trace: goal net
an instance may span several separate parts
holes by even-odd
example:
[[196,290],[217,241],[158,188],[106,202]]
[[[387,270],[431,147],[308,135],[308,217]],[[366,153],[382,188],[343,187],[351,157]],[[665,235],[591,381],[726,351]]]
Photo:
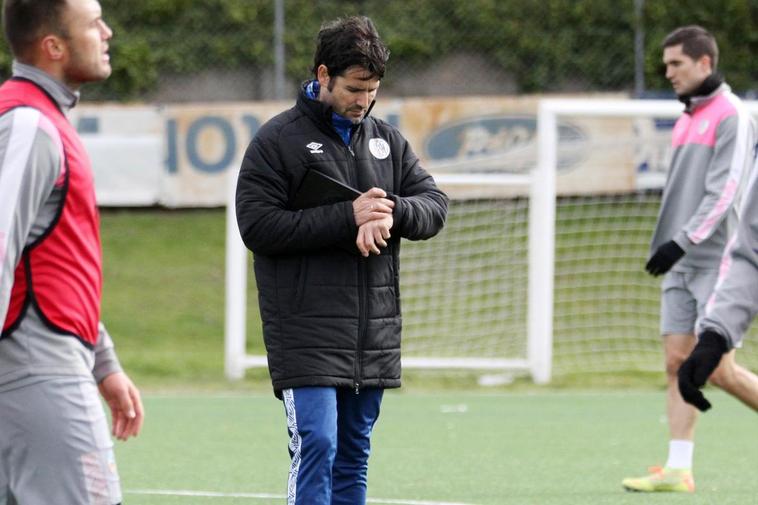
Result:
[[[431,241],[404,241],[401,248],[401,303],[403,318],[403,364],[405,368],[461,369],[531,374],[536,382],[548,382],[551,377],[579,373],[663,370],[659,328],[659,280],[648,276],[643,270],[669,160],[671,127],[682,105],[671,101],[633,100],[550,100],[542,100],[532,141],[501,155],[429,167],[438,183],[452,197],[445,229]],[[246,301],[249,256],[239,240],[230,187],[227,251],[226,373],[229,378],[240,378],[248,366],[266,366],[265,356],[250,353],[246,337],[251,318],[244,316],[257,300]],[[739,361],[758,369],[757,339],[748,337]],[[749,103],[750,110],[758,116],[758,103]]]

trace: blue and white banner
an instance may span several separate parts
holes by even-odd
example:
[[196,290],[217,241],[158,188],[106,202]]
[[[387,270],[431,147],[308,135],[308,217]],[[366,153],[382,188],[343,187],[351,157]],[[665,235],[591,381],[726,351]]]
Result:
[[[212,103],[162,106],[95,104],[81,104],[70,114],[93,160],[98,201],[103,206],[131,206],[202,207],[226,205],[229,186],[228,177],[236,177],[245,149],[260,126],[273,116],[294,105],[289,102]],[[536,113],[541,96],[391,99],[380,96],[373,114],[399,127],[427,169],[433,174],[522,174],[534,168],[537,158]],[[670,153],[670,131],[673,121],[654,119],[568,117],[559,121],[558,194],[591,194],[624,192],[644,188],[662,187]],[[624,99],[621,94],[602,97]],[[455,196],[456,188],[444,188]]]

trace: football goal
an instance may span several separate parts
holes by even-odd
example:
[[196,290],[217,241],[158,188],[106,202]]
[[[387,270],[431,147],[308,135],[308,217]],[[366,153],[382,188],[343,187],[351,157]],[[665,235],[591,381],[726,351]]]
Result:
[[[653,371],[662,369],[658,331],[659,279],[650,278],[643,270],[668,163],[671,128],[683,105],[666,100],[555,99],[541,100],[534,131],[517,146],[481,163],[470,164],[465,160],[429,169],[451,198],[447,224],[440,235],[429,241],[404,241],[401,250],[401,303],[403,318],[403,367],[477,371],[481,373],[528,374],[538,383],[548,383],[553,376],[586,372]],[[247,300],[250,255],[240,240],[234,212],[234,184],[231,180],[227,214],[225,371],[230,380],[243,377],[246,368],[266,365],[265,356],[247,352],[247,310],[257,300]],[[747,343],[742,362],[758,367],[758,352]],[[747,103],[752,114],[758,115],[758,103]]]

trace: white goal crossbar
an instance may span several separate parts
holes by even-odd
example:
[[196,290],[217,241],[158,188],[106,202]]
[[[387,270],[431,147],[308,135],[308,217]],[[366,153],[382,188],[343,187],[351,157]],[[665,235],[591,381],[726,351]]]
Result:
[[[562,116],[601,117],[639,117],[674,118],[682,113],[682,103],[671,100],[547,99],[539,102],[537,129],[538,141],[537,164],[530,174],[524,175],[495,174],[491,175],[453,174],[435,174],[435,180],[441,185],[512,185],[529,187],[528,263],[527,355],[525,359],[412,357],[403,359],[403,366],[409,368],[422,368],[521,371],[529,372],[536,383],[543,384],[551,381],[553,354],[553,322],[555,249],[556,181],[558,157],[558,118]],[[230,177],[229,196],[227,210],[225,347],[225,374],[230,379],[241,379],[246,368],[266,366],[266,356],[247,355],[246,348],[247,267],[249,254],[241,241],[236,221],[234,199],[236,177]],[[758,115],[758,102],[744,102],[752,115]]]

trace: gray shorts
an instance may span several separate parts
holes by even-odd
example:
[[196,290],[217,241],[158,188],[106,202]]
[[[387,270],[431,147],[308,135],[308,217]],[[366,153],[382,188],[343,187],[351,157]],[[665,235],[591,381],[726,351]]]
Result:
[[81,377],[54,377],[0,393],[0,459],[0,505],[114,505],[121,502],[121,491],[106,417],[94,380]]
[[682,272],[673,271],[666,274],[663,280],[661,288],[661,313],[660,322],[662,335],[673,334],[694,334],[697,319],[704,314],[705,306],[718,278],[718,270],[703,270],[705,271]]

